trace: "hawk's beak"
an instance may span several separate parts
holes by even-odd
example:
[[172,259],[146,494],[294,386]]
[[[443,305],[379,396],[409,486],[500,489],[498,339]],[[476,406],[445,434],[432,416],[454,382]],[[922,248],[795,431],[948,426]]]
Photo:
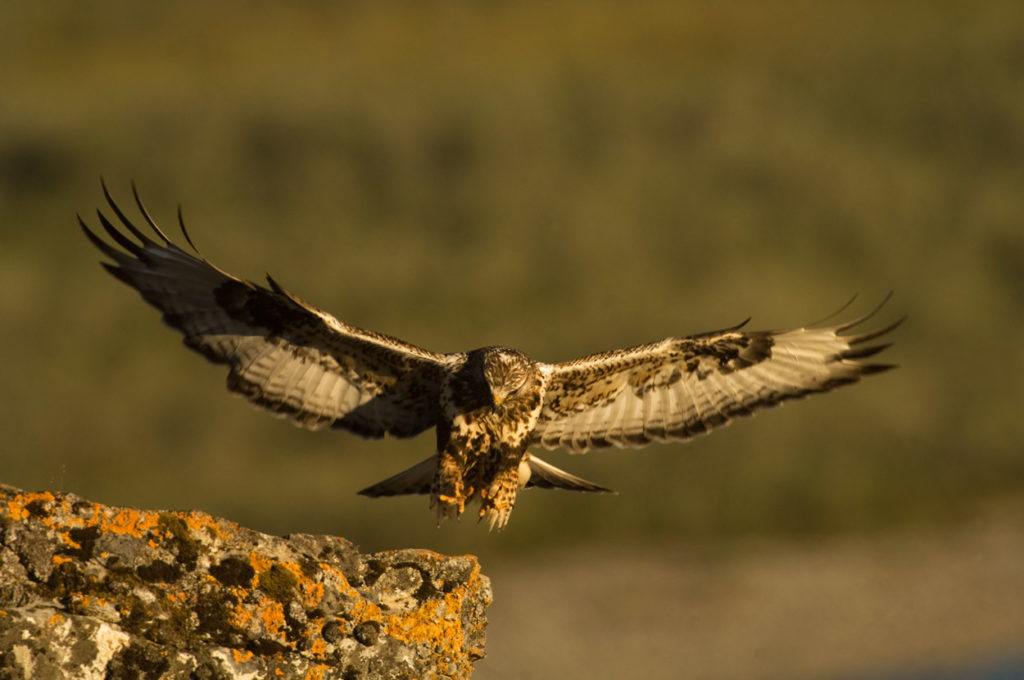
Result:
[[501,396],[492,394],[492,398],[493,404],[494,405],[496,406],[501,404],[503,400]]

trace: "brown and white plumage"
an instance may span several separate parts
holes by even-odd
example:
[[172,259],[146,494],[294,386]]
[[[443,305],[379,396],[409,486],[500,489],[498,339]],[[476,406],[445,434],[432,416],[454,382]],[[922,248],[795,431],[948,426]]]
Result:
[[892,365],[860,362],[889,346],[863,344],[892,330],[898,323],[862,334],[839,335],[871,317],[874,312],[853,321],[830,326],[779,331],[743,331],[744,323],[729,329],[688,337],[671,337],[654,344],[599,354],[550,367],[545,404],[531,441],[549,448],[564,447],[576,453],[607,446],[638,447],[654,442],[685,440],[725,424],[737,416],[751,415],[756,409],[854,382],[864,375],[890,369]]
[[[515,350],[489,346],[466,353],[437,354],[381,334],[352,327],[300,300],[267,276],[268,288],[238,278],[178,246],[158,227],[134,193],[139,210],[156,238],[145,234],[128,220],[103,186],[104,196],[120,227],[97,210],[99,222],[117,249],[78,220],[88,239],[114,262],[103,265],[163,313],[164,322],[183,333],[185,344],[214,362],[229,365],[228,388],[259,406],[311,429],[342,428],[364,437],[410,437],[434,427],[438,436],[435,452],[424,461],[360,492],[371,497],[428,492],[440,516],[460,515],[468,502],[477,501],[492,527],[506,525],[519,488],[532,486],[594,492],[609,490],[547,464],[526,450],[533,444],[579,452],[606,446],[635,447],[658,441],[683,440],[785,400],[831,389],[893,366],[864,361],[887,346],[869,343],[895,328],[899,321],[872,332],[843,335],[878,311],[844,324],[780,331],[746,331],[739,327],[687,337],[672,337],[653,344],[607,352],[559,364],[540,363]],[[182,223],[183,238],[195,249]]]

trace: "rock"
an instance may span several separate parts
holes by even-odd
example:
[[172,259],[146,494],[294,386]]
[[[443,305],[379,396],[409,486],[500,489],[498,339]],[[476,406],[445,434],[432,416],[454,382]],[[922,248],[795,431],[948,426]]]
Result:
[[364,679],[375,678],[469,678],[474,661],[484,656],[486,608],[491,602],[490,584],[473,556],[449,557],[424,550],[401,550],[365,555],[345,539],[315,535],[269,536],[199,512],[162,512],[103,506],[70,494],[25,492],[0,484],[0,678],[195,678],[199,679],[254,678]]

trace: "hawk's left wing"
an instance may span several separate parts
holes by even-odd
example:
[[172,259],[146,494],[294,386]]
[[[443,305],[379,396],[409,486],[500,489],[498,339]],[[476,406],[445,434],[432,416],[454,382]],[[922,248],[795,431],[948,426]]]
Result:
[[903,319],[884,328],[855,335],[839,335],[871,317],[877,310],[857,320],[834,326],[777,331],[743,331],[741,326],[696,336],[668,338],[658,343],[605,353],[546,367],[550,375],[541,414],[531,440],[548,448],[565,447],[577,453],[599,446],[639,447],[655,441],[685,440],[727,423],[735,416],[750,415],[757,409],[857,381],[861,376],[886,370],[894,366],[862,361],[889,346],[864,344],[894,329]]
[[[96,212],[106,234],[120,249],[99,238],[78,218],[83,230],[92,243],[114,262],[103,265],[115,276],[140,292],[145,300],[162,312],[165,323],[183,333],[185,344],[214,362],[229,365],[228,388],[246,397],[253,404],[290,419],[306,428],[340,427],[365,437],[412,436],[437,424],[440,386],[447,364],[460,356],[433,353],[389,336],[353,327],[297,298],[268,277],[269,289],[233,276],[204,259],[178,247],[157,227],[135,194],[137,204],[156,239],[133,226],[103,187],[107,203],[121,224],[118,228],[100,212]],[[191,243],[182,225],[183,236]]]

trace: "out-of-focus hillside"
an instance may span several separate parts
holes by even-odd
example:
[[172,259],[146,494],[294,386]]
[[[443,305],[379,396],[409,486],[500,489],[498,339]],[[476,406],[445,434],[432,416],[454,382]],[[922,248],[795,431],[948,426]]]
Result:
[[[740,536],[817,536],[945,525],[971,516],[980,504],[1024,493],[1024,344],[1024,6],[1013,2],[716,3],[555,1],[544,3],[359,3],[331,4],[14,2],[0,23],[0,309],[4,355],[2,481],[25,488],[61,488],[110,504],[204,509],[270,532],[337,532],[369,550],[416,545],[501,560],[512,550],[543,553],[553,546],[636,544],[673,547]],[[94,221],[101,175],[125,203],[133,177],[156,219],[172,226],[178,202],[204,255],[229,271],[258,280],[266,270],[295,293],[347,321],[445,352],[503,343],[547,361],[733,324],[753,314],[752,328],[802,325],[822,317],[859,291],[855,314],[895,290],[883,320],[910,314],[887,356],[903,368],[841,392],[786,406],[685,445],[549,459],[620,492],[618,497],[525,493],[506,532],[490,535],[470,520],[436,529],[424,498],[372,501],[354,492],[420,459],[433,447],[432,437],[370,443],[342,433],[308,433],[248,408],[223,390],[223,370],[186,351],[137,295],[105,274],[75,225],[74,212]]]
[[819,532],[960,514],[979,496],[1021,489],[1022,310],[1024,303],[1024,93],[1017,85],[1024,57],[1014,6],[859,5],[853,8],[758,4],[728,9],[658,3],[639,8],[564,2],[523,6],[293,8],[191,3],[160,9],[135,5],[18,7],[2,29],[5,90],[0,145],[7,406],[3,412],[9,482],[30,487],[58,485],[112,502],[206,507],[273,530],[336,530],[370,542],[446,539],[419,508],[354,498],[352,492],[423,455],[431,441],[367,443],[346,435],[297,431],[226,398],[220,371],[187,354],[131,292],[104,275],[73,221],[99,204],[100,173],[123,200],[134,177],[158,219],[171,223],[179,201],[206,256],[230,270],[256,278],[268,269],[293,290],[346,320],[444,351],[502,342],[547,361],[729,324],[753,313],[755,326],[801,325],[827,313],[858,290],[863,309],[894,288],[891,314],[911,314],[889,356],[904,368],[846,392],[787,407],[688,445],[574,458],[565,464],[621,487],[619,499],[529,494],[503,543],[531,542],[535,534],[598,536],[603,531],[679,536],[742,532]]

